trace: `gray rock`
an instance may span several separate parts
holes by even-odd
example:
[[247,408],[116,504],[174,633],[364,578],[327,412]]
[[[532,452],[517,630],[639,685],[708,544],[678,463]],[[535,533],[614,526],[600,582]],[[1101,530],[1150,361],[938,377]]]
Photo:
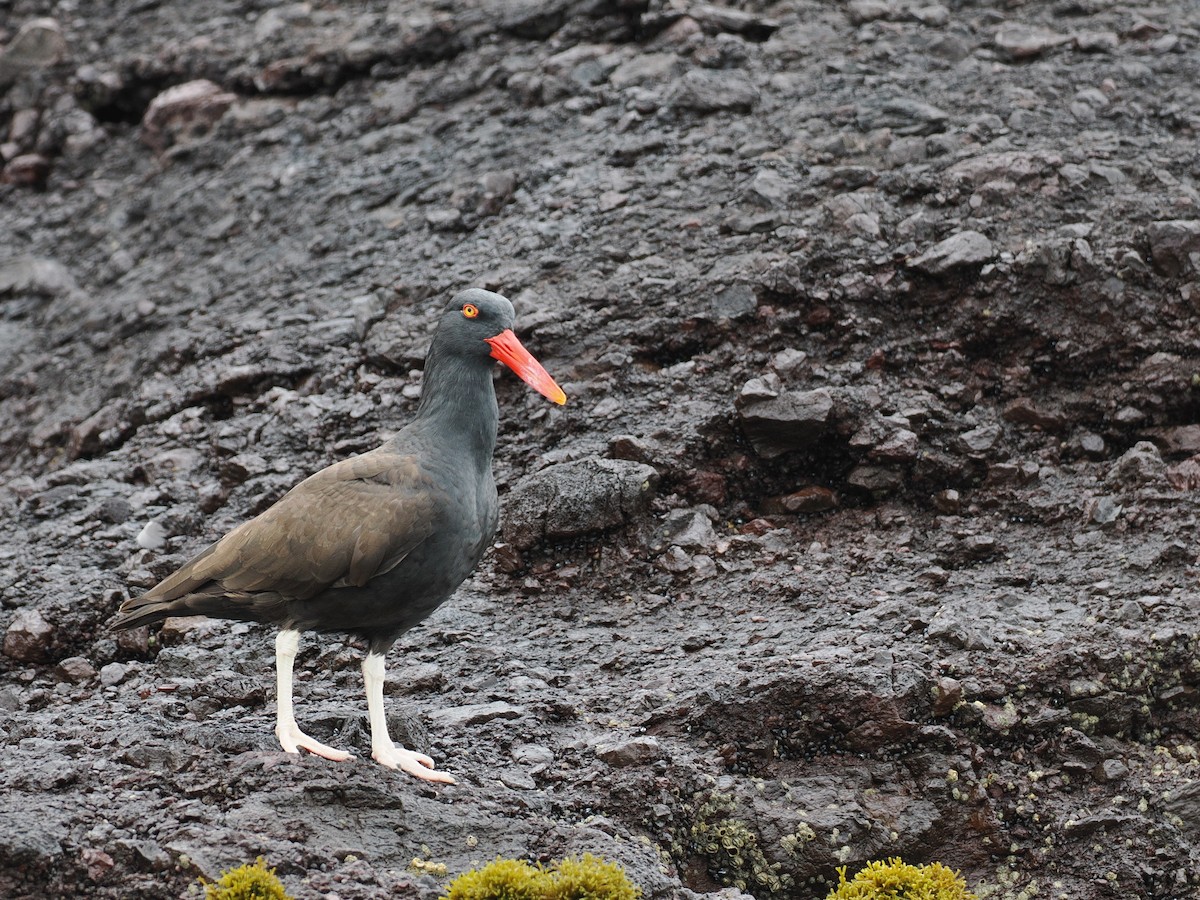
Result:
[[724,288],[713,297],[711,305],[711,317],[718,321],[722,319],[738,319],[753,314],[757,308],[757,297],[753,288],[745,284],[737,284]]
[[950,13],[946,6],[939,4],[933,4],[925,6],[908,9],[909,14],[916,20],[929,27],[941,27],[949,23]]
[[102,501],[96,511],[96,517],[102,521],[114,524],[121,524],[128,520],[132,512],[132,507],[128,500],[123,497],[110,497]]
[[972,454],[980,454],[990,452],[997,444],[1002,434],[1002,428],[997,425],[983,425],[959,435],[959,441],[966,451]]
[[870,101],[857,110],[858,126],[864,130],[887,128],[899,135],[928,135],[943,132],[950,115],[940,108],[913,98],[896,97]]
[[846,6],[846,13],[852,24],[859,25],[873,21],[890,17],[894,11],[892,5],[884,0],[852,0]]
[[122,682],[126,677],[129,671],[129,667],[123,663],[117,662],[113,662],[105,665],[100,669],[100,680],[102,685],[106,687],[114,686]]
[[24,803],[20,802],[21,793],[6,791],[6,803],[0,806],[0,859],[6,860],[6,868],[16,866],[35,872],[49,867],[62,860],[69,829],[60,810],[49,804],[40,806],[34,815]]
[[1076,48],[1084,53],[1108,53],[1114,51],[1119,47],[1120,41],[1119,35],[1113,31],[1080,31],[1072,34],[1072,39]]
[[779,397],[783,390],[781,380],[773,373],[768,373],[764,376],[751,378],[743,386],[738,396],[738,403],[743,406]]
[[497,719],[515,719],[525,715],[525,711],[502,700],[488,703],[466,705],[436,710],[430,713],[429,717],[445,728],[452,729],[481,724]]
[[1119,458],[1109,471],[1105,479],[1111,484],[1133,485],[1154,483],[1162,481],[1166,478],[1166,466],[1157,447],[1148,441],[1143,441],[1136,444]]
[[770,363],[771,368],[781,375],[792,376],[799,372],[808,359],[808,354],[804,351],[793,348],[785,348],[772,357]]
[[690,71],[674,83],[670,93],[670,102],[673,107],[705,113],[726,110],[750,111],[759,101],[759,91],[744,74],[731,70],[710,70],[698,69]]
[[1084,432],[1079,436],[1078,441],[1079,448],[1084,454],[1093,459],[1099,459],[1103,458],[1107,451],[1107,446],[1102,436],[1096,434],[1091,432]]
[[1169,220],[1152,222],[1146,229],[1154,265],[1161,273],[1170,277],[1185,276],[1200,273],[1200,220]]
[[1185,832],[1194,840],[1200,835],[1200,781],[1193,781],[1164,794],[1162,806],[1164,810],[1176,816]]
[[969,650],[990,650],[996,645],[989,626],[985,625],[978,617],[965,610],[947,608],[938,612],[926,630],[926,635],[932,639],[940,638],[954,646]]
[[543,768],[553,763],[555,758],[554,753],[549,747],[533,744],[522,744],[512,748],[511,755],[513,760],[520,764],[533,767],[536,769]]
[[785,392],[776,397],[744,404],[739,412],[744,431],[760,456],[771,458],[791,450],[801,449],[811,445],[827,432],[833,420],[834,401],[829,391],[821,389],[804,392]]
[[466,225],[460,211],[456,209],[433,209],[426,212],[425,218],[431,229],[435,231],[444,232],[465,231]]
[[515,790],[532,790],[536,789],[536,783],[530,774],[524,771],[515,769],[506,769],[500,773],[500,780],[505,786]]
[[617,742],[599,744],[595,751],[598,758],[615,768],[648,764],[662,758],[665,753],[656,738],[643,736]]
[[647,82],[664,81],[675,76],[683,64],[675,53],[664,52],[638,55],[616,67],[609,76],[609,82],[613,87],[620,89]]
[[658,472],[649,465],[625,460],[589,459],[555,465],[522,479],[512,490],[505,502],[504,540],[523,550],[543,542],[568,539],[624,525],[642,513],[658,482]]
[[24,255],[0,261],[0,296],[11,294],[32,294],[46,296],[56,296],[70,293],[77,290],[77,284],[65,265],[53,259]]
[[42,615],[38,609],[24,609],[17,612],[5,633],[3,648],[4,655],[20,662],[40,662],[49,658],[55,629]]
[[66,56],[68,47],[59,24],[54,18],[37,18],[25,22],[0,54],[0,87],[10,83],[24,72],[53,66]]
[[691,7],[688,14],[694,20],[708,33],[722,32],[747,35],[755,40],[763,40],[770,36],[779,26],[778,21],[750,12],[723,6],[705,4]]
[[1039,55],[1050,49],[1072,42],[1072,37],[1043,27],[1031,26],[1016,22],[1007,22],[999,28],[994,37],[995,45],[1014,59],[1028,59]]
[[959,268],[981,266],[993,258],[996,253],[990,240],[980,232],[968,230],[954,234],[940,242],[919,256],[908,261],[908,265],[932,275],[942,275]]
[[1103,784],[1122,780],[1129,773],[1129,767],[1119,759],[1106,759],[1098,764],[1093,771],[1093,776],[1096,781]]
[[664,521],[662,532],[666,543],[680,547],[704,549],[713,546],[717,540],[717,535],[708,516],[698,510],[676,510],[669,514]]
[[1058,171],[1063,165],[1062,156],[1038,151],[1002,151],[982,154],[959,161],[945,170],[945,178],[952,185],[982,186],[990,182],[1008,181],[1018,184],[1037,182]]
[[1124,507],[1112,496],[1106,495],[1097,498],[1093,504],[1089,504],[1089,510],[1088,517],[1091,522],[1101,525],[1107,525],[1116,521],[1120,516]]
[[795,183],[773,168],[765,168],[759,170],[751,181],[748,189],[749,199],[769,208],[787,209],[791,204],[792,197],[796,189]]

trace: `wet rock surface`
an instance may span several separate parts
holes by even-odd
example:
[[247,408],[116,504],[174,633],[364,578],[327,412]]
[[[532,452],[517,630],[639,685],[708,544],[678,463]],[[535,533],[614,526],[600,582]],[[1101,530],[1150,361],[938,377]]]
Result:
[[[619,860],[650,897],[822,897],[837,868],[891,855],[949,863],[996,897],[1187,898],[1200,884],[1196,542],[1200,448],[1197,394],[1199,38],[1192,5],[817,3],[613,3],[77,4],[25,0],[0,23],[0,741],[0,896],[163,897],[263,853],[298,898],[436,898],[443,885],[414,856],[460,871],[500,854],[545,859],[591,851]],[[283,754],[273,739],[272,634],[255,626],[187,620],[115,636],[104,628],[116,607],[324,464],[371,448],[416,408],[422,357],[443,297],[473,283],[513,298],[523,340],[565,387],[571,403],[554,410],[505,372],[497,376],[504,541],[454,599],[396,645],[386,686],[393,733],[458,777],[458,786],[434,789],[371,763],[357,647],[308,637],[297,663],[297,717],[316,738],[356,752],[351,764]]]

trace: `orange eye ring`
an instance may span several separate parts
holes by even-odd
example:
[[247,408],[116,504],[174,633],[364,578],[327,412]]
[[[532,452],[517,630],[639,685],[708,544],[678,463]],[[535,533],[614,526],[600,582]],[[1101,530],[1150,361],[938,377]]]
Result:
[[462,308],[463,315],[468,318],[474,318],[478,316],[479,310],[477,306],[471,303],[466,303]]

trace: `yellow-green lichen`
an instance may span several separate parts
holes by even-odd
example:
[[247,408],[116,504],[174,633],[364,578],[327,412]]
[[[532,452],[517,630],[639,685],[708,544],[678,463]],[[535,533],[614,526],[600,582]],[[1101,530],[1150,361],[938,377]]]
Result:
[[922,866],[915,866],[904,863],[900,858],[892,858],[886,861],[873,861],[847,882],[844,867],[838,868],[839,884],[829,894],[825,900],[976,900],[976,896],[969,891],[964,880],[952,870],[936,862]]
[[444,900],[639,900],[641,890],[631,882],[618,864],[603,860],[589,853],[580,858],[565,858],[548,868],[513,859],[497,859],[479,869],[463,873],[449,885]]
[[261,856],[252,864],[246,864],[229,870],[223,873],[217,882],[211,883],[201,879],[205,892],[205,900],[292,900],[280,880],[276,877],[274,868],[268,870],[266,862]]

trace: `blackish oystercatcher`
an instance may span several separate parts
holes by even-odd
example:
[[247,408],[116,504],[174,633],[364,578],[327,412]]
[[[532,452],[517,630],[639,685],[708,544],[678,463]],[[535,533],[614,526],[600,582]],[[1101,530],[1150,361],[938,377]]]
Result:
[[499,416],[492,378],[493,361],[500,360],[537,391],[561,405],[566,395],[513,334],[514,309],[506,297],[474,288],[456,295],[442,314],[425,362],[421,399],[414,420],[377,449],[327,467],[297,485],[268,510],[229,533],[148,592],[123,604],[112,626],[123,630],[179,615],[201,614],[218,618],[276,624],[281,629],[276,640],[278,703],[276,734],[285,752],[297,753],[301,748],[336,762],[351,755],[323,744],[300,731],[292,710],[292,673],[301,631],[348,633],[369,642],[363,665],[373,758],[380,763],[430,781],[453,783],[451,775],[437,770],[429,757],[394,744],[388,733],[383,703],[386,653],[401,635],[431,614],[473,570],[494,538],[499,506],[491,467]]

